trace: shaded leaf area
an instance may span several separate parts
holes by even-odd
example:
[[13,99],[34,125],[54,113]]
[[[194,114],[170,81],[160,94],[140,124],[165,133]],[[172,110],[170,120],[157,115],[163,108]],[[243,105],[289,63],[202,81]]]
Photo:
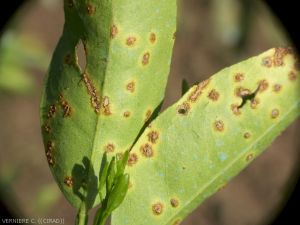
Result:
[[144,132],[130,153],[136,160],[128,170],[130,177],[130,188],[124,202],[113,215],[112,225],[118,225],[134,224],[138,225],[147,224],[174,225],[178,224],[194,209],[208,197],[223,187],[227,182],[244,168],[268,146],[300,113],[300,97],[299,90],[300,86],[299,61],[290,48],[277,48],[223,70],[202,83],[194,86],[176,103],[170,107],[153,121]]

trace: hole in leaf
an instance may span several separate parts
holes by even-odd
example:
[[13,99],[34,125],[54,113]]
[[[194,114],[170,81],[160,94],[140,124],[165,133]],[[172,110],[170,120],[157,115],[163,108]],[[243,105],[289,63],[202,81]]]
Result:
[[261,84],[259,84],[256,90],[252,93],[241,95],[239,96],[242,98],[242,102],[240,106],[238,106],[238,109],[242,108],[246,103],[248,101],[252,102],[255,98],[257,94],[261,87]]
[[76,52],[77,64],[79,65],[81,72],[84,72],[86,68],[87,61],[86,56],[86,52],[84,44],[82,40],[80,40],[77,45],[76,48]]

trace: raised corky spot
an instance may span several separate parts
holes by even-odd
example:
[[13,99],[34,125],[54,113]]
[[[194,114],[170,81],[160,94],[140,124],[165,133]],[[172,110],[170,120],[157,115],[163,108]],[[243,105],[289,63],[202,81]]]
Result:
[[188,99],[192,102],[198,101],[197,100],[202,93],[202,91],[206,88],[210,81],[210,79],[208,79],[200,83],[195,87],[193,91],[190,95]]
[[126,45],[131,47],[134,46],[137,40],[137,38],[132,36],[131,36],[127,38],[126,41]]
[[69,176],[66,176],[64,179],[64,184],[69,187],[72,187],[73,185],[73,178]]
[[127,161],[128,166],[132,166],[137,163],[138,159],[138,157],[135,153],[131,153],[129,154],[128,163]]
[[236,82],[240,82],[244,80],[244,74],[242,73],[237,73],[234,75],[234,79]]
[[218,120],[214,122],[214,129],[217,131],[222,132],[224,129],[224,122],[222,120]]
[[161,215],[163,212],[163,204],[160,202],[158,202],[152,205],[152,211],[154,215]]
[[104,147],[105,152],[110,153],[114,152],[115,148],[114,144],[110,143],[108,143],[105,147],[105,149]]
[[110,35],[111,39],[114,39],[118,33],[118,28],[115,24],[113,25],[112,26],[110,30]]
[[131,113],[130,111],[126,111],[123,113],[123,117],[127,118],[130,117]]
[[157,131],[152,131],[147,134],[148,137],[148,141],[154,144],[156,143],[159,137],[159,135]]
[[142,64],[145,66],[149,64],[150,58],[150,54],[151,53],[148,52],[144,53],[144,54],[142,58]]
[[103,99],[103,104],[102,102],[103,110],[104,114],[107,115],[111,115],[110,105],[110,101],[108,96],[104,96]]
[[50,105],[49,108],[47,116],[49,119],[54,117],[57,109],[56,106],[57,105],[52,104],[54,105]]
[[91,105],[94,109],[96,113],[100,113],[100,109],[101,105],[100,101],[100,97],[99,97],[95,87],[92,82],[87,73],[83,73],[85,74],[82,74],[82,79],[87,89],[89,96],[90,94],[90,99]]
[[140,147],[140,152],[141,150],[142,155],[148,158],[152,157],[153,155],[153,150],[151,145],[147,143],[145,144]]
[[154,44],[156,41],[156,34],[152,32],[151,34],[150,32],[150,38],[149,36],[150,43]]
[[190,109],[190,104],[187,102],[183,102],[182,104],[178,106],[177,111],[180,115],[187,115]]
[[217,101],[218,100],[220,95],[219,92],[218,92],[214,89],[213,89],[209,92],[208,97],[208,98],[212,100],[213,101]]
[[69,104],[68,101],[67,102],[62,94],[60,94],[59,97],[59,101],[61,106],[63,110],[63,116],[66,117],[70,117],[72,112],[72,109]]
[[275,110],[274,108],[271,112],[271,117],[272,119],[276,119],[279,115],[279,110],[275,108]]
[[170,201],[171,206],[174,208],[178,207],[179,205],[179,200],[175,198],[172,198]]
[[87,10],[88,15],[90,16],[94,15],[96,11],[96,7],[90,3],[88,3],[86,8]]
[[282,87],[282,85],[278,84],[274,84],[273,87],[273,91],[277,93],[281,91]]
[[129,82],[126,86],[126,90],[127,90],[132,93],[135,91],[135,82],[133,81],[131,82]]
[[235,104],[231,104],[231,111],[236,115],[240,115],[241,113],[239,105]]

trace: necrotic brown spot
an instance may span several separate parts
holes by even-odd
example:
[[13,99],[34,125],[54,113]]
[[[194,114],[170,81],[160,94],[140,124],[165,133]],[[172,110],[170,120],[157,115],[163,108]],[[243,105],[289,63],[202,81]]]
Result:
[[158,132],[154,131],[150,131],[152,132],[149,132],[147,136],[148,136],[148,141],[154,144],[156,143],[159,137],[159,136]]
[[273,91],[279,93],[277,92],[281,92],[280,91],[282,88],[283,87],[279,84],[274,84],[273,89]]
[[156,37],[155,33],[151,33],[150,36],[150,38],[149,39],[152,44],[154,44],[156,41]]
[[291,71],[288,76],[290,81],[293,81],[297,79],[297,74],[293,71]]
[[54,116],[56,112],[56,106],[54,105],[50,105],[47,116],[49,119],[54,117]]
[[220,95],[219,92],[218,92],[214,89],[213,89],[209,92],[208,97],[208,98],[212,100],[213,101],[217,101],[218,100]]
[[269,68],[272,67],[272,58],[270,57],[266,57],[262,59],[262,65]]
[[71,115],[72,110],[68,102],[68,101],[65,100],[62,94],[60,94],[59,99],[61,106],[64,112],[63,116],[66,117],[70,117]]
[[132,166],[137,163],[138,159],[138,156],[134,153],[130,153],[128,160],[128,164],[127,162],[128,166]]
[[177,111],[180,115],[187,115],[189,110],[190,110],[190,106],[189,103],[185,102],[182,103],[182,104],[178,106]]
[[112,25],[111,29],[110,30],[110,35],[112,39],[115,38],[118,33],[118,29],[116,25]]
[[67,187],[72,187],[73,185],[73,179],[71,177],[67,176],[66,176],[64,180],[65,185],[69,186]]
[[51,132],[51,128],[50,125],[46,124],[43,126],[43,127],[45,131],[45,132],[50,133]]
[[89,95],[91,96],[90,99],[91,104],[95,111],[95,112],[99,114],[100,112],[101,102],[100,104],[100,99],[96,90],[96,89],[88,75],[85,72],[82,76],[81,80],[83,80],[86,87]]
[[202,91],[206,88],[210,81],[210,79],[208,79],[200,83],[196,86],[194,90],[189,97],[189,99],[190,101],[195,102],[202,93]]
[[126,118],[130,117],[131,114],[130,111],[125,111],[123,114],[124,117]]
[[248,139],[252,136],[251,135],[249,132],[245,132],[244,134],[244,138],[247,139]]
[[278,117],[279,115],[279,110],[277,109],[273,109],[271,112],[271,118],[274,119]]
[[143,155],[148,158],[152,157],[153,155],[153,150],[151,146],[152,145],[146,144],[142,146],[141,146],[140,150],[142,154]]
[[177,219],[172,225],[180,225],[181,221],[181,219]]
[[114,152],[115,148],[114,144],[110,143],[108,143],[105,147],[105,151],[108,153]]
[[126,45],[131,46],[133,46],[136,42],[137,38],[136,40],[136,37],[131,37],[133,36],[129,37],[128,37],[126,41]]
[[157,215],[161,215],[163,212],[163,204],[159,202],[156,203],[152,205],[152,210],[153,214]]
[[73,0],[68,0],[67,3],[69,8],[72,8],[74,4]]
[[103,99],[103,104],[102,102],[103,110],[103,111],[105,115],[109,115],[111,114],[110,105],[110,101],[108,96],[104,96]]
[[259,92],[263,92],[268,89],[269,85],[267,81],[265,80],[261,80],[261,82],[260,80],[258,84],[259,86]]
[[244,74],[240,73],[236,73],[238,74],[235,74],[234,79],[236,82],[240,82],[244,80]]
[[248,89],[241,87],[237,88],[235,91],[235,95],[239,97],[243,97],[251,94],[251,91]]
[[254,156],[254,154],[252,153],[248,154],[246,157],[246,161],[248,162],[252,160],[253,160]]
[[89,3],[88,5],[87,3],[87,12],[89,16],[91,16],[95,14],[96,8],[96,7]]
[[149,64],[150,57],[150,53],[148,52],[146,52],[143,56],[142,61],[142,63],[145,67],[145,65]]
[[173,197],[170,201],[171,206],[175,208],[179,206],[179,203],[178,199],[174,198]]
[[152,112],[151,110],[147,110],[145,118],[145,122],[146,122],[151,118]]
[[258,105],[260,102],[258,98],[253,98],[255,99],[251,99],[250,105],[252,109],[256,109]]
[[216,122],[215,120],[214,126],[215,130],[221,132],[224,130],[224,122],[221,120],[217,120]]
[[64,57],[64,63],[70,65],[73,63],[72,56],[70,53],[67,53]]
[[133,93],[135,90],[135,82],[131,81],[133,82],[131,82],[126,85],[126,89],[130,92]]
[[48,164],[51,166],[53,166],[55,163],[53,156],[53,152],[48,150],[47,152],[46,150],[46,155]]
[[231,107],[232,112],[236,115],[240,115],[241,114],[239,106],[240,105],[232,104]]

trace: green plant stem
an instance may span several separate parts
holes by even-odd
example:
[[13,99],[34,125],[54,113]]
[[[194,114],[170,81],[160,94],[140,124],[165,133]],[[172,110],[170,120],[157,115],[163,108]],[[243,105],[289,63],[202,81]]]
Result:
[[76,221],[75,225],[87,225],[88,223],[88,217],[85,206],[84,206],[80,208],[77,215],[76,220]]

